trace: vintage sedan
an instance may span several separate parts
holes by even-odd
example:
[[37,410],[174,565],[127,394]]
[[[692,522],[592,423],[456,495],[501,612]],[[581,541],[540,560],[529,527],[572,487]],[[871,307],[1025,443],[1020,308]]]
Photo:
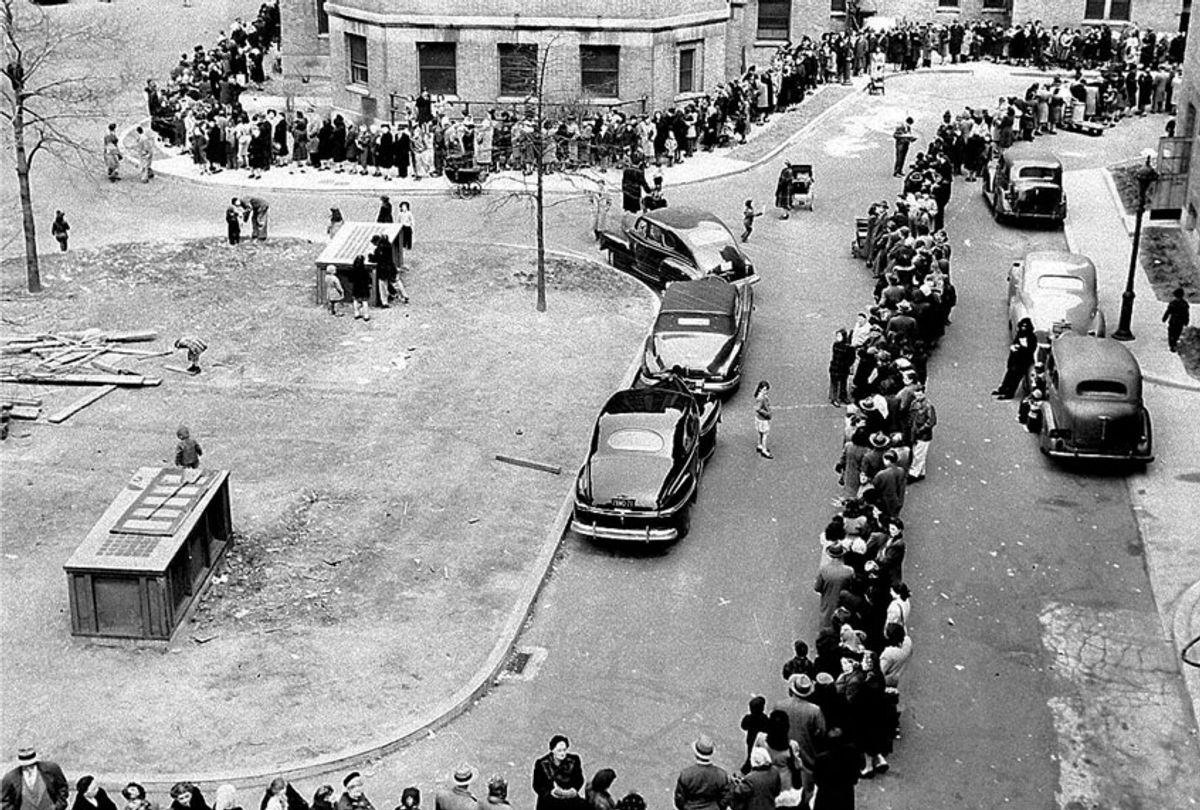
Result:
[[682,381],[673,376],[651,386],[618,391],[608,401],[597,418],[588,456],[577,477],[572,527],[577,533],[598,539],[647,543],[668,543],[685,536],[690,526],[690,509],[696,497],[705,460],[714,452],[721,407],[719,400],[695,396]]
[[740,383],[743,359],[749,334],[753,301],[753,287],[733,285],[719,278],[709,277],[692,281],[673,282],[667,286],[655,324],[646,341],[638,379],[640,384],[651,384],[672,374],[679,375],[692,390],[704,393],[723,394],[734,391]]
[[1105,317],[1098,304],[1096,270],[1092,261],[1084,255],[1058,251],[1038,251],[1027,254],[1023,260],[1013,263],[1008,276],[1008,322],[1010,334],[1015,336],[1017,324],[1026,317],[1032,321],[1040,344],[1044,347],[1053,337],[1066,332],[1104,337],[1106,329]]
[[1008,219],[1061,223],[1067,217],[1067,200],[1063,185],[1063,168],[1061,162],[1053,155],[1025,143],[1018,143],[989,160],[981,177],[983,195],[997,221]]
[[671,282],[697,279],[709,276],[716,276],[736,284],[752,284],[758,281],[753,262],[744,254],[732,233],[718,217],[708,212],[686,207],[667,207],[635,215],[626,215],[619,231],[601,230],[597,233],[601,250],[607,253],[613,266],[629,273],[657,291],[662,291]]
[[1146,463],[1153,460],[1151,419],[1142,401],[1142,376],[1138,362],[1124,345],[1111,339],[1066,334],[1052,342],[1046,362],[1046,385],[1045,398],[1036,412],[1031,413],[1026,427],[1038,434],[1041,452],[1053,457],[1132,461]]

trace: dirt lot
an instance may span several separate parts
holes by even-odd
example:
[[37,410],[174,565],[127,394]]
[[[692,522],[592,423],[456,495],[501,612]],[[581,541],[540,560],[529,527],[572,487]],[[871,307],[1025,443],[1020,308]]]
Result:
[[[318,755],[382,735],[416,711],[450,694],[485,658],[582,458],[594,412],[618,381],[651,321],[651,300],[638,285],[603,268],[556,259],[550,268],[549,313],[535,313],[530,252],[426,243],[407,259],[411,306],[376,312],[370,323],[330,316],[311,301],[317,244],[278,241],[233,249],[213,241],[122,246],[46,258],[47,293],[32,299],[21,291],[19,262],[1,264],[6,333],[75,329],[158,329],[162,347],[184,332],[206,338],[205,373],[196,379],[160,370],[167,357],[137,363],[166,377],[160,388],[115,392],[58,427],[22,422],[0,450],[4,578],[0,750],[30,739],[63,761],[131,773],[189,772],[262,767]],[[96,645],[70,637],[63,563],[136,467],[168,463],[181,421],[203,445],[205,466],[230,470],[237,542],[197,618],[168,650]],[[499,464],[496,451],[561,464],[562,477]],[[82,392],[45,390],[47,411],[73,400]]]
[[[1140,253],[1141,264],[1153,289],[1159,304],[1164,304],[1171,299],[1176,288],[1183,288],[1188,301],[1194,305],[1200,302],[1200,269],[1194,252],[1187,243],[1181,231],[1176,228],[1144,228]],[[1181,339],[1179,355],[1188,374],[1194,378],[1200,379],[1200,330],[1193,328],[1187,330]]]

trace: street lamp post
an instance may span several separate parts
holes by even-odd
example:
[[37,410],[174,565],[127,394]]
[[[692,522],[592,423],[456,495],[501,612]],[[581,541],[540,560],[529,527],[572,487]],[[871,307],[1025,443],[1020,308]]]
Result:
[[1111,335],[1114,339],[1124,341],[1135,340],[1131,329],[1131,320],[1135,296],[1134,287],[1143,217],[1150,189],[1158,178],[1158,173],[1150,164],[1150,157],[1147,156],[1145,164],[1139,168],[1135,174],[1139,193],[1137,210],[1126,287],[1123,294],[1118,329]]

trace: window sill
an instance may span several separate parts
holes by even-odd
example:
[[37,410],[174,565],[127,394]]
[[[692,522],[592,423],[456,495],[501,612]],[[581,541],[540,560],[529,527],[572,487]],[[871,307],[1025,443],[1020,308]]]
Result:
[[608,105],[616,105],[622,103],[622,99],[618,96],[614,96],[588,95],[584,94],[581,100],[585,103],[589,104]]
[[496,98],[497,103],[508,104],[537,104],[537,99],[536,94],[532,94],[522,96],[514,95],[501,95]]
[[330,36],[329,32],[323,32],[325,33],[318,32],[317,38],[323,40],[329,40]]
[[367,97],[372,96],[369,87],[361,84],[348,84],[344,86],[346,91],[360,96]]
[[760,48],[776,48],[784,46],[788,44],[791,40],[779,39],[756,39],[753,43],[753,47]]
[[830,15],[832,17],[841,19],[846,17],[846,11],[831,10]]
[[1008,13],[1007,9],[1003,8],[980,8],[981,13],[986,14],[1006,14]]

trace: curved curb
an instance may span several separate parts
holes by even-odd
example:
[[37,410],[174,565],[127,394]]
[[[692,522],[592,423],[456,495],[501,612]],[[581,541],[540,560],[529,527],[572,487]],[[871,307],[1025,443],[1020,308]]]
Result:
[[[341,750],[324,757],[281,764],[270,770],[249,770],[230,773],[213,772],[159,775],[155,777],[126,774],[102,774],[96,778],[110,784],[124,784],[135,780],[149,792],[167,792],[175,782],[186,781],[201,785],[232,783],[239,789],[258,788],[278,776],[291,780],[306,779],[327,774],[393,753],[420,739],[428,736],[466,712],[498,683],[498,677],[534,611],[543,587],[553,571],[553,565],[564,540],[573,506],[574,477],[531,568],[531,573],[515,601],[515,605],[489,656],[464,685],[432,708],[417,715],[416,720],[398,732],[363,745]],[[560,256],[601,266],[615,273],[620,273],[605,262],[575,251],[547,248],[547,255]],[[629,387],[640,365],[639,354],[635,352],[633,361],[621,377],[620,388]],[[511,243],[493,243],[497,246],[526,250],[536,250],[533,246]],[[641,283],[637,288],[646,294],[657,309],[658,297]],[[452,244],[475,245],[462,240],[441,240]]]
[[[1172,630],[1177,654],[1182,655],[1182,651],[1200,632],[1200,581],[1187,589],[1177,602],[1173,613]],[[1190,666],[1181,660],[1180,666],[1192,709],[1193,719],[1197,719],[1200,706],[1200,668]]]

